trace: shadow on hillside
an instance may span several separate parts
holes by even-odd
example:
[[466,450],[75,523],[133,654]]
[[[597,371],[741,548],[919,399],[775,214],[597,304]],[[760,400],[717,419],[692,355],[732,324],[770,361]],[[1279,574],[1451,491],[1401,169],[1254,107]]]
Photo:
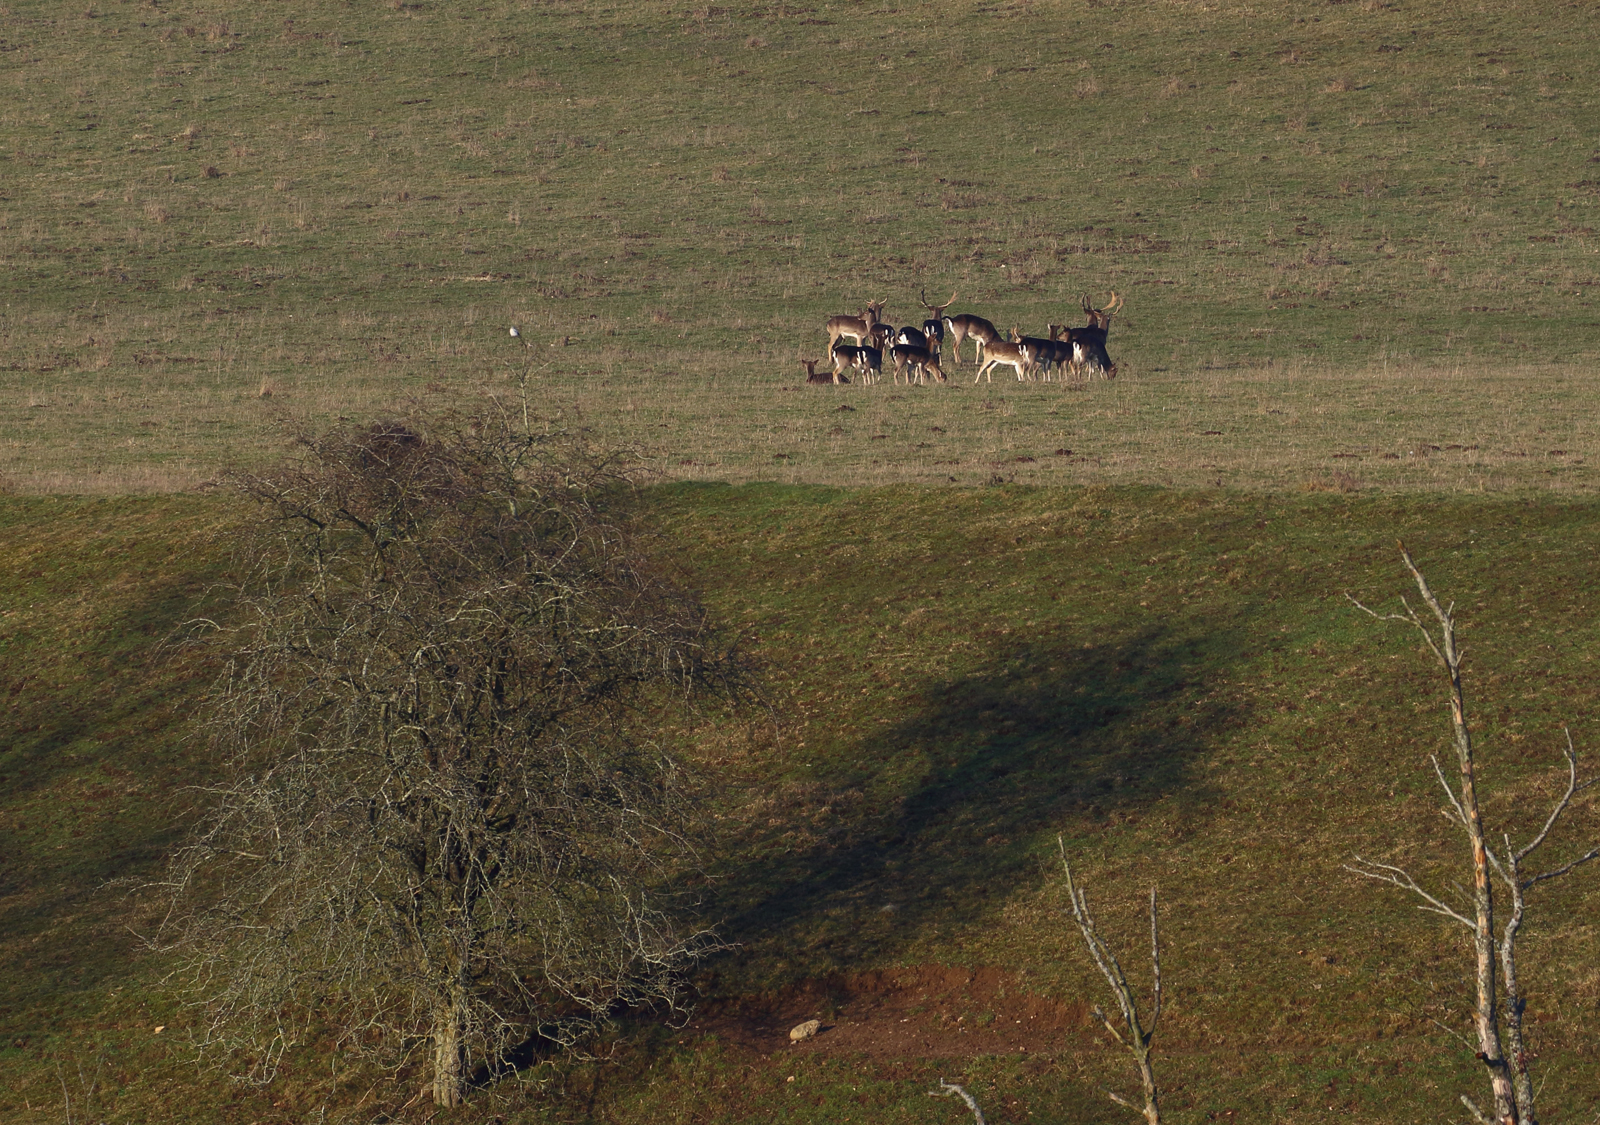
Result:
[[[179,652],[166,644],[182,621],[194,615],[201,574],[177,566],[173,572],[142,581],[134,592],[106,597],[108,613],[85,626],[45,619],[21,634],[0,660],[0,680],[12,685],[11,704],[0,721],[0,806],[7,814],[0,832],[0,926],[21,962],[6,979],[19,997],[58,997],[127,975],[133,941],[124,926],[130,903],[107,881],[154,874],[186,828],[189,786],[200,780],[198,758],[182,740],[191,711],[213,671],[202,654]],[[110,588],[123,576],[112,570],[104,578]],[[31,945],[42,934],[60,939]]]
[[713,906],[721,913],[723,937],[746,947],[742,956],[760,964],[755,976],[812,976],[894,957],[914,937],[953,932],[982,919],[1013,890],[1040,877],[1039,833],[1059,829],[1073,835],[1130,817],[1167,795],[1197,799],[1191,765],[1236,718],[1231,707],[1212,698],[1211,683],[1237,646],[1236,635],[1210,621],[1180,625],[1152,624],[1090,646],[1054,638],[1026,639],[994,652],[985,668],[948,683],[928,686],[905,721],[863,738],[824,785],[839,795],[840,812],[791,811],[791,819],[811,814],[812,845],[791,848],[775,831],[723,877]]

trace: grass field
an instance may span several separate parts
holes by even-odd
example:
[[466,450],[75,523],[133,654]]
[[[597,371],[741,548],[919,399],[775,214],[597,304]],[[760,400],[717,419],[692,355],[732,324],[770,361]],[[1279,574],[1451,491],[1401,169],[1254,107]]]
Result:
[[[1128,456],[1175,483],[1294,487],[1366,458],[1350,475],[1375,487],[1493,490],[1591,487],[1571,461],[1593,458],[1587,383],[1598,355],[1596,72],[1584,5],[1019,3],[873,8],[833,5],[390,4],[385,6],[117,5],[84,11],[15,3],[7,16],[0,266],[5,268],[0,473],[20,491],[156,492],[197,483],[225,462],[269,454],[277,410],[318,418],[373,409],[430,386],[511,389],[523,378],[543,410],[646,445],[672,475],[842,483],[988,479],[1005,455],[1037,457],[1017,478],[1077,483],[1140,479]],[[1120,386],[1007,388],[1003,428],[971,390],[863,388],[844,395],[800,387],[797,357],[822,354],[824,319],[881,296],[899,321],[920,320],[921,289],[1008,326],[1076,322],[1079,293],[1127,295],[1111,340]],[[833,406],[867,399],[917,441],[830,434]],[[1368,463],[1420,444],[1478,447],[1447,472]],[[1083,445],[1091,460],[1061,465],[1040,455]]]
[[[660,536],[720,618],[742,632],[774,710],[677,733],[705,771],[723,829],[706,906],[735,948],[711,967],[696,1025],[676,1033],[637,1024],[617,1045],[625,1067],[540,1069],[480,1097],[461,1119],[677,1121],[951,1120],[922,1094],[940,1074],[974,1081],[994,1122],[1122,1120],[1097,1089],[1128,1077],[1090,1032],[1084,1004],[1098,995],[1065,922],[1049,849],[1064,832],[1112,934],[1132,945],[1146,886],[1163,893],[1173,1011],[1159,1041],[1175,1121],[1220,1116],[1293,1122],[1432,1120],[1477,1082],[1470,1059],[1434,1021],[1459,1026],[1467,967],[1459,941],[1405,901],[1340,870],[1350,852],[1399,857],[1441,877],[1453,850],[1425,762],[1446,740],[1439,681],[1410,637],[1361,618],[1342,593],[1386,605],[1404,588],[1391,537],[1403,534],[1439,588],[1460,603],[1491,818],[1526,834],[1555,777],[1561,723],[1593,761],[1596,559],[1600,530],[1588,505],[1430,498],[1270,497],[1123,489],[846,490],[685,484],[652,496]],[[155,645],[202,592],[216,550],[195,548],[233,517],[214,500],[44,500],[5,502],[7,574],[0,653],[8,696],[1,814],[4,1120],[63,1121],[64,1096],[96,1120],[307,1120],[370,1120],[407,1100],[416,1075],[375,1075],[308,1046],[278,1085],[259,1092],[195,1070],[186,1053],[190,1018],[157,983],[162,961],[137,954],[126,900],[102,881],[150,872],[207,768],[181,738],[207,669],[161,658]],[[1593,878],[1576,877],[1537,900],[1524,954],[1550,1119],[1593,1113],[1600,984]],[[805,1051],[785,1047],[787,1027],[815,1015],[835,1028]]]
[[[1356,849],[1444,877],[1450,846],[1425,759],[1446,741],[1441,686],[1411,638],[1360,617],[1342,595],[1388,604],[1407,587],[1392,542],[1403,535],[1439,590],[1459,602],[1491,815],[1526,833],[1553,783],[1562,723],[1594,761],[1597,564],[1600,158],[1592,10],[1581,4],[1046,2],[608,6],[597,1],[312,5],[173,1],[81,7],[14,2],[0,10],[0,802],[0,1121],[71,1122],[962,1122],[962,1106],[924,1096],[940,1076],[968,1083],[996,1125],[1127,1121],[1100,1091],[1131,1082],[1087,1018],[1093,991],[1049,856],[1063,833],[1109,932],[1133,951],[1147,887],[1161,886],[1172,1010],[1157,1043],[1172,1121],[1454,1121],[1455,1096],[1483,1084],[1459,1043],[1468,964],[1455,934],[1338,866]],[[659,481],[644,497],[658,544],[756,661],[771,708],[669,733],[699,764],[719,827],[705,906],[733,947],[710,967],[690,1026],[625,1021],[603,1062],[534,1065],[449,1116],[409,1104],[419,1075],[375,1072],[309,1043],[265,1090],[193,1067],[192,1021],[132,936],[142,917],[107,880],[148,877],[183,829],[209,767],[187,725],[213,669],[161,643],[205,602],[239,511],[218,495],[187,494],[226,465],[277,455],[283,418],[372,417],[405,396],[487,392],[526,406],[532,419],[634,447]],[[1127,296],[1109,340],[1121,377],[1081,384],[972,384],[969,363],[945,386],[804,387],[798,359],[823,352],[825,318],[883,297],[897,322],[920,321],[923,291],[1004,324],[1079,323],[1078,294]],[[1580,873],[1535,902],[1524,949],[1546,1119],[1574,1123],[1600,1114],[1600,892]],[[787,1027],[815,1015],[829,1031],[791,1049]],[[1565,842],[1598,832],[1590,803]]]

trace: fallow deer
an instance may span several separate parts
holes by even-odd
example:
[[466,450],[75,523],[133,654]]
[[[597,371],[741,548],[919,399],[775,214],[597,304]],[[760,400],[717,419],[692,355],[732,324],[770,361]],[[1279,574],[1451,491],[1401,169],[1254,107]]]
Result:
[[930,315],[924,322],[922,329],[923,335],[937,340],[942,344],[944,337],[944,314],[946,310],[957,298],[959,292],[953,292],[950,298],[945,303],[938,305],[931,305],[926,302],[925,286],[921,293],[920,302],[924,308]]
[[807,384],[814,385],[827,385],[848,384],[850,380],[837,371],[830,372],[826,371],[820,372],[815,371],[815,365],[822,361],[815,359],[802,359],[798,361],[805,367],[807,374]]
[[1081,297],[1081,307],[1090,322],[1082,328],[1069,330],[1069,339],[1073,348],[1072,366],[1075,372],[1086,370],[1091,374],[1098,368],[1107,380],[1115,377],[1116,365],[1112,363],[1105,347],[1113,315],[1121,308],[1124,302],[1113,292],[1106,307],[1095,309],[1086,295]]
[[[994,367],[1002,365],[1010,366],[1015,370],[1018,381],[1022,381],[1029,362],[1024,355],[1021,344],[998,339],[998,333],[997,338],[983,346],[983,360],[973,381],[975,385],[980,378],[987,376],[992,384],[992,371]],[[1012,333],[1017,334],[1014,327]]]
[[897,344],[889,350],[895,367],[894,381],[898,383],[903,375],[908,386],[914,373],[920,385],[930,375],[942,382],[948,381],[938,363],[939,355],[937,348],[923,347],[907,344]]
[[862,344],[864,339],[870,332],[873,325],[877,324],[886,301],[880,300],[875,302],[869,302],[858,316],[841,315],[831,318],[827,323],[830,351],[838,342],[841,337],[849,337],[858,345]]
[[899,329],[894,338],[894,343],[898,345],[906,345],[924,348],[928,346],[929,337],[924,331],[912,326],[906,326]]
[[836,344],[830,350],[836,375],[841,375],[846,367],[854,368],[860,375],[863,383],[875,382],[881,373],[882,353],[880,349],[871,346]]
[[952,347],[956,361],[959,362],[959,349],[962,341],[969,337],[973,339],[976,353],[975,362],[981,362],[989,345],[1002,339],[992,322],[972,314],[965,314],[953,318],[945,317],[942,322],[952,338]]
[[1012,342],[1018,344],[1027,363],[1027,369],[1030,374],[1037,372],[1042,376],[1047,376],[1050,370],[1056,365],[1058,354],[1058,343],[1053,337],[1047,338],[1021,336],[1014,326],[1012,332]]

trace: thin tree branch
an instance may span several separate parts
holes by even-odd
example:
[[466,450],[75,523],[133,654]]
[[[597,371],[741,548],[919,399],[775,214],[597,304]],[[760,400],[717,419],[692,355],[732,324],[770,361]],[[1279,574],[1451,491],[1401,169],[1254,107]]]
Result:
[[963,1100],[973,1115],[975,1125],[986,1125],[985,1119],[977,1100],[960,1085],[946,1082],[941,1076],[939,1088],[928,1091],[929,1096],[957,1096]]
[[1399,867],[1366,860],[1359,855],[1352,857],[1355,863],[1365,866],[1340,865],[1346,870],[1368,879],[1389,883],[1415,894],[1425,900],[1426,905],[1419,905],[1419,909],[1448,917],[1471,929],[1475,927],[1474,921],[1466,917],[1447,905],[1420,886],[1408,872]]

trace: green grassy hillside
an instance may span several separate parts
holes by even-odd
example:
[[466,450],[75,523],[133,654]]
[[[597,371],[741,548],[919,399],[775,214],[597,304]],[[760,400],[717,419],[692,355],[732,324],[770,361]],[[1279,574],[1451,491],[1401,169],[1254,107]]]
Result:
[[[959,1121],[959,1106],[923,1096],[939,1075],[973,1084],[993,1122],[1124,1120],[1098,1088],[1128,1084],[1120,1059],[1096,1043],[1085,1008],[1100,997],[1066,921],[1050,853],[1063,833],[1107,927],[1136,963],[1142,895],[1160,886],[1172,1007],[1158,1040],[1173,1120],[1388,1121],[1434,1118],[1480,1082],[1470,1059],[1440,1025],[1460,1027],[1467,984],[1464,943],[1395,893],[1358,882],[1339,866],[1352,852],[1399,858],[1444,881],[1458,849],[1440,818],[1425,755],[1447,748],[1442,685],[1410,636],[1361,617],[1342,595],[1389,605],[1406,587],[1392,541],[1402,534],[1441,592],[1458,601],[1492,820],[1526,834],[1555,782],[1562,723],[1593,762],[1597,526],[1588,507],[1550,503],[1179,494],[1156,490],[834,490],[687,485],[654,493],[660,546],[744,641],[765,682],[772,713],[708,719],[677,737],[700,763],[721,829],[705,906],[734,947],[710,967],[692,1026],[674,1031],[639,1019],[621,1030],[617,1065],[538,1067],[474,1100],[461,1121]],[[90,1120],[359,1121],[399,1111],[419,1076],[373,1074],[309,1046],[275,1086],[259,1091],[192,1067],[193,1017],[158,986],[164,963],[138,951],[128,902],[102,880],[152,874],[206,769],[180,737],[208,671],[159,650],[216,563],[194,545],[228,516],[214,501],[8,501],[0,663],[4,687],[0,1032],[0,1117],[14,1122]],[[1524,945],[1548,1118],[1592,1112],[1600,992],[1593,875],[1577,875],[1538,899]],[[817,1015],[831,1028],[810,1045],[788,1048],[787,1027]],[[1561,845],[1597,831],[1590,804]]]
[[[181,488],[273,444],[262,423],[280,408],[320,418],[372,409],[428,386],[530,386],[538,408],[647,445],[673,475],[834,483],[1048,481],[1292,487],[1342,474],[1361,485],[1475,491],[1590,486],[1582,461],[1595,455],[1588,374],[1596,358],[1596,70],[1584,5],[1399,3],[948,2],[911,7],[559,3],[274,5],[227,0],[73,8],[24,1],[7,8],[0,145],[1,474],[23,491],[120,492]],[[973,393],[806,392],[795,357],[821,355],[825,317],[885,297],[896,320],[921,319],[920,289],[1007,326],[1079,321],[1079,293],[1127,295],[1113,338],[1122,384]],[[840,402],[873,412],[870,426],[837,427]]]
[[[412,1072],[373,1072],[312,1042],[263,1090],[193,1066],[194,1017],[161,982],[170,965],[137,944],[148,906],[127,897],[186,827],[209,770],[189,725],[213,669],[171,640],[225,565],[229,504],[181,490],[281,449],[281,420],[378,416],[402,396],[486,392],[514,399],[532,420],[633,447],[662,483],[647,496],[660,547],[752,654],[771,707],[671,733],[700,766],[719,836],[707,857],[706,910],[733,947],[708,968],[691,1025],[625,1022],[602,1063],[540,1063],[474,1099],[457,1121],[959,1122],[961,1106],[924,1096],[939,1076],[967,1081],[998,1123],[1125,1121],[1099,1090],[1130,1082],[1086,1015],[1095,998],[1050,858],[1059,832],[1130,962],[1148,886],[1161,887],[1172,1007],[1158,1041],[1173,1121],[1387,1122],[1441,1118],[1482,1080],[1459,1044],[1467,970],[1457,935],[1339,866],[1355,850],[1447,878],[1452,849],[1425,758],[1446,743],[1441,685],[1412,638],[1359,616],[1342,595],[1389,603],[1408,588],[1392,540],[1403,535],[1439,590],[1459,602],[1491,813],[1526,833],[1552,789],[1563,722],[1594,759],[1597,399],[1600,170],[1592,12],[1581,4],[945,0],[904,8],[827,4],[609,5],[593,0],[307,4],[151,0],[72,8],[24,0],[0,9],[0,1015],[0,1121],[428,1121]],[[978,385],[964,363],[946,386],[803,387],[798,359],[822,354],[826,317],[884,297],[896,322],[921,320],[920,292],[1009,327],[1081,322],[1079,294],[1127,297],[1110,335],[1116,382]],[[1524,952],[1548,1120],[1594,1115],[1600,1016],[1595,876],[1579,873],[1536,900]],[[829,1030],[793,1048],[786,1029],[814,1016]]]

